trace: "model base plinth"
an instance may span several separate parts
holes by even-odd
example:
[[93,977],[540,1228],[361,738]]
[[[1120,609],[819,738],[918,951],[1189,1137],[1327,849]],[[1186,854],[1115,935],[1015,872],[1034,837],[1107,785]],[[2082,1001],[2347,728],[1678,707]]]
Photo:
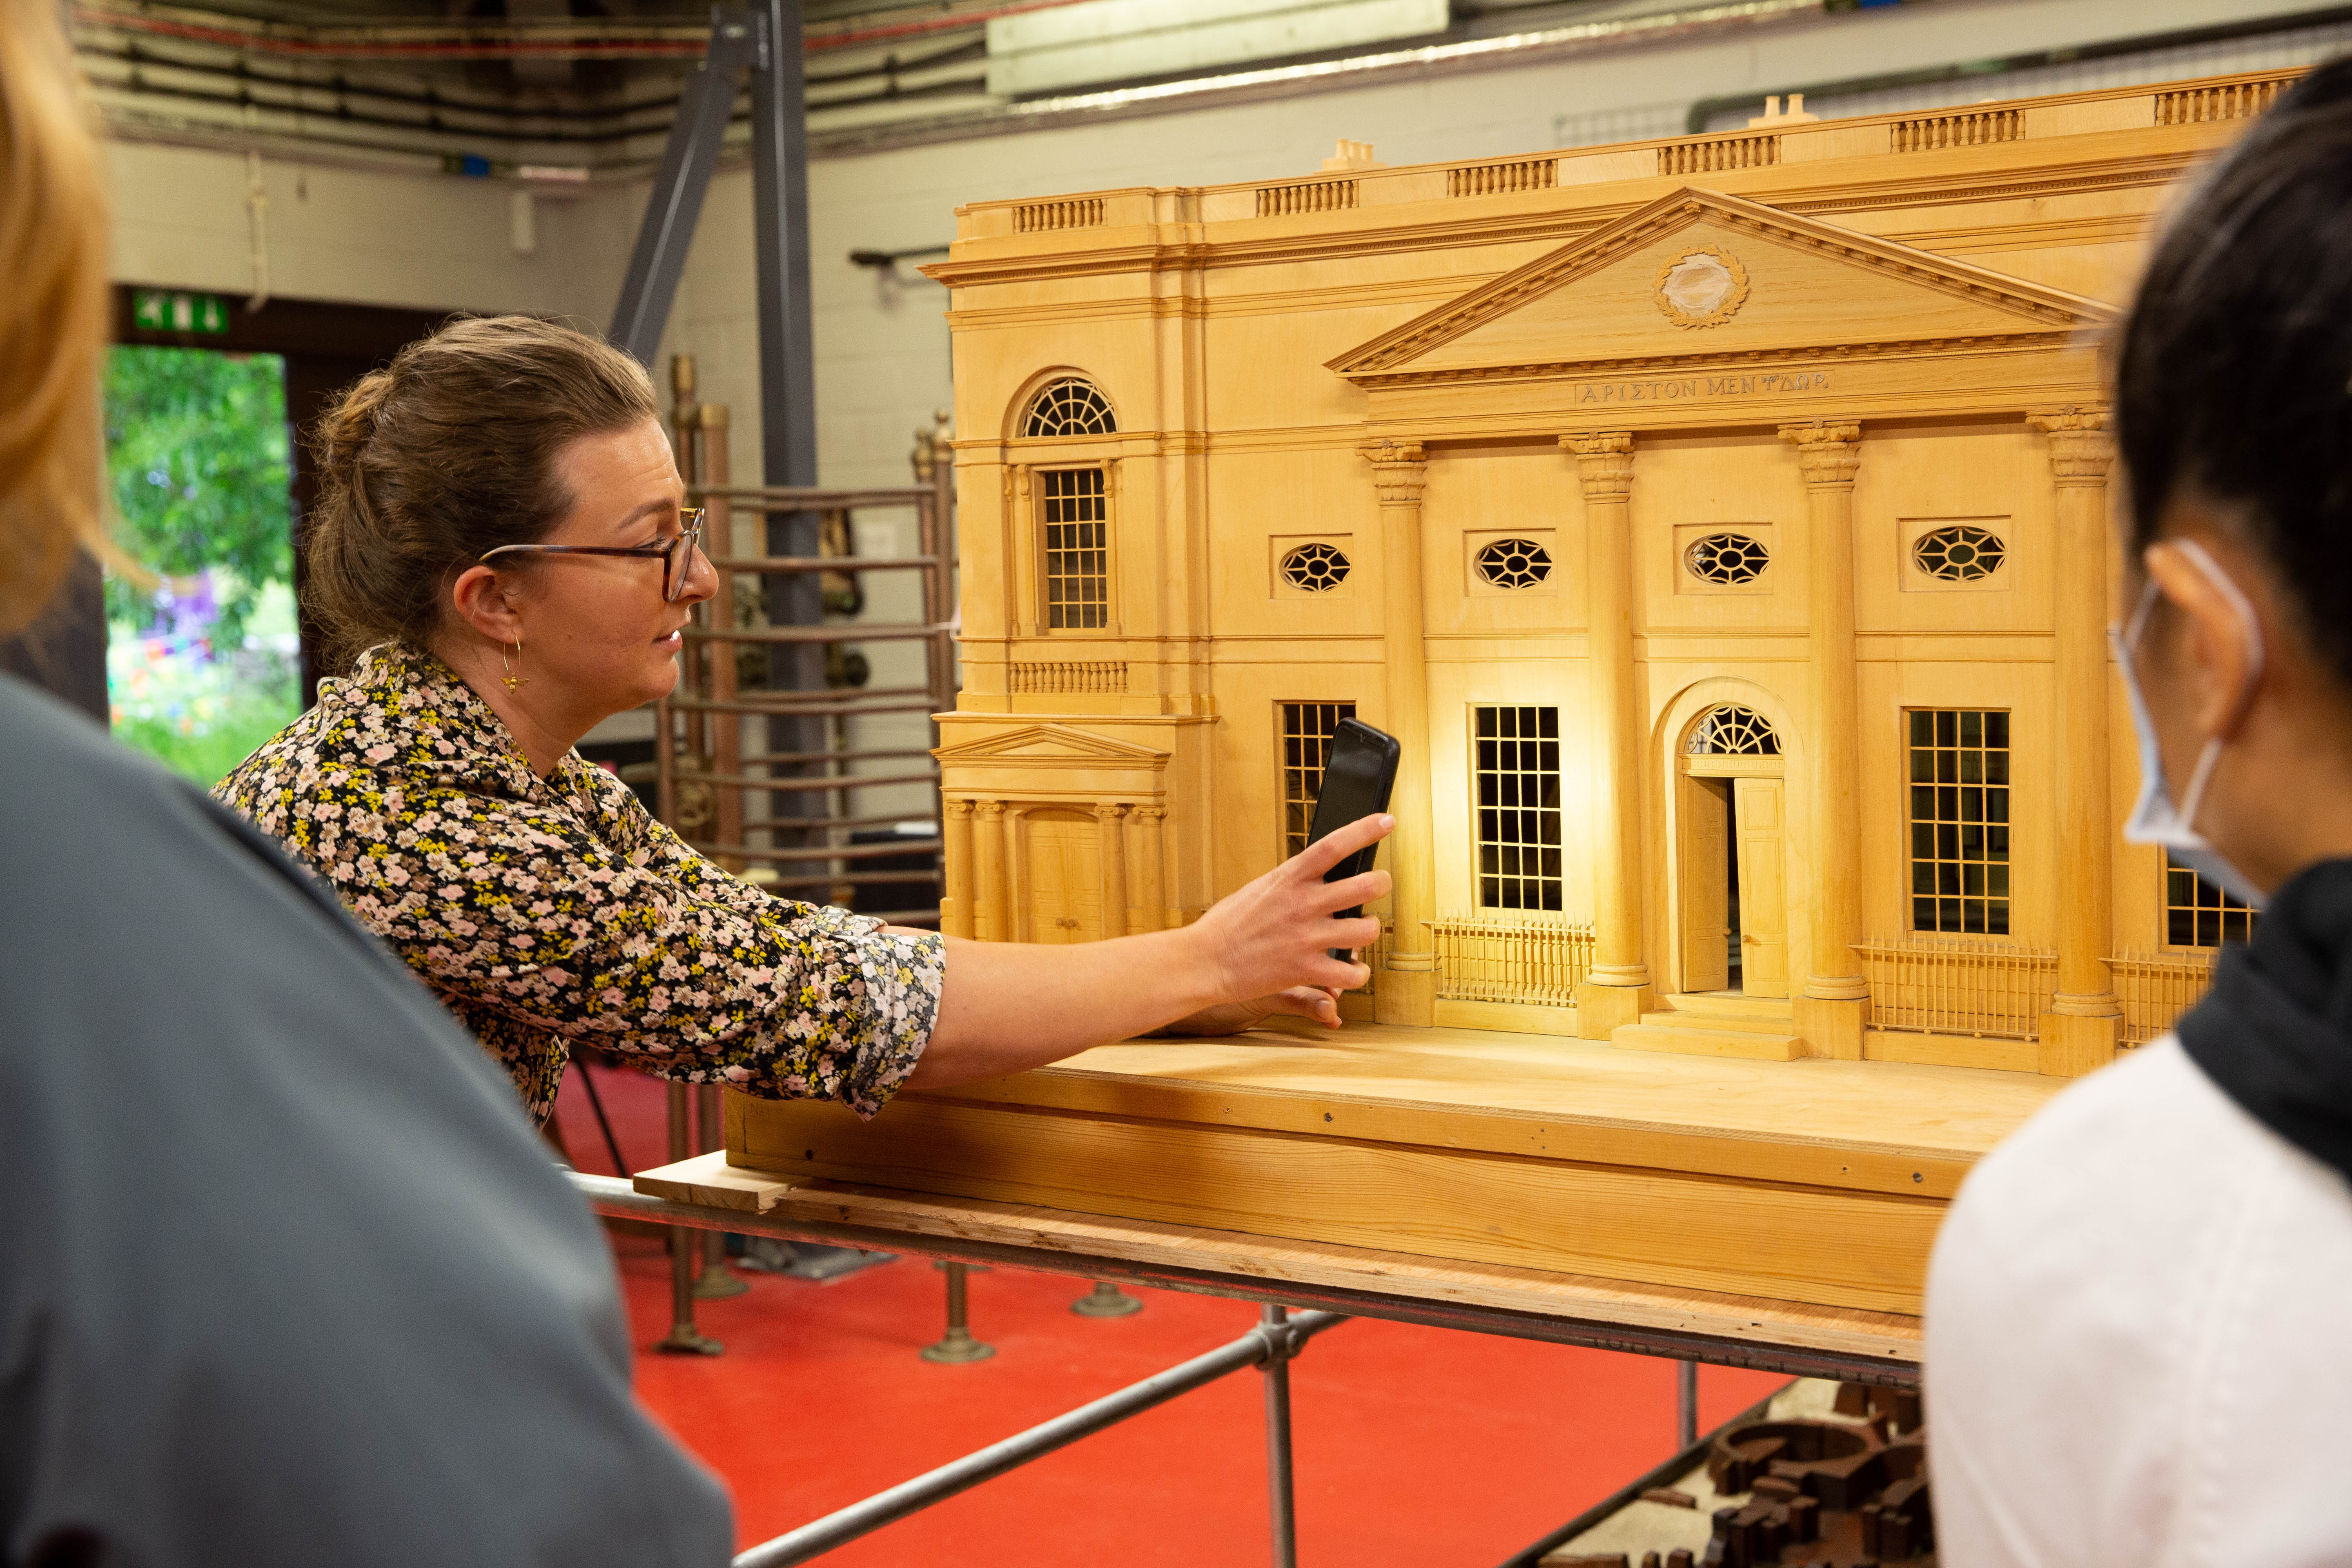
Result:
[[936,1092],[905,1091],[870,1123],[835,1104],[728,1098],[727,1163],[776,1175],[1098,1215],[1796,1302],[1916,1314],[1934,1231],[1969,1165],[2064,1086],[2041,1075],[1887,1062],[1775,1061],[1658,1053],[1555,1037],[1352,1024],[1337,1030],[1268,1028],[1223,1041],[1133,1041],[1087,1051],[1057,1067]]
[[1584,982],[1574,986],[1577,1035],[1584,1040],[1608,1041],[1617,1029],[1641,1022],[1642,1015],[1655,1005],[1655,994],[1650,986],[1620,986]]

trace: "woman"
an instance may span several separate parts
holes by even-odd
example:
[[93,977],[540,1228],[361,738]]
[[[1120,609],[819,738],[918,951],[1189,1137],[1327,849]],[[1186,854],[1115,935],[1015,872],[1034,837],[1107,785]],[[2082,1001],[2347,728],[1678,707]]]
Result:
[[[413,1568],[416,1565],[721,1568],[733,1536],[723,1492],[634,1402],[625,1321],[603,1235],[529,1129],[501,1076],[397,963],[248,826],[38,689],[0,675],[0,1560],[34,1568],[137,1563],[148,1568]],[[99,379],[109,294],[99,166],[55,0],[0,0],[0,636],[33,618],[81,547],[100,551]]]
[[2194,193],[2163,236],[2122,333],[2115,406],[2130,501],[2116,658],[2139,727],[2143,794],[2127,829],[2266,907],[2250,946],[2224,952],[2210,993],[2166,1038],[2070,1089],[1976,1169],[1942,1228],[1930,1276],[1927,1350],[1940,1563],[1953,1568],[1990,1565],[2312,1568],[2352,1563],[2352,1506],[2341,1427],[2352,1372],[2343,1307],[2352,1291],[2352,63],[2320,68],[2282,97]]
[[1367,976],[1326,950],[1370,946],[1377,920],[1329,918],[1387,891],[1384,871],[1325,885],[1325,869],[1387,832],[1390,818],[1366,818],[1250,884],[1185,929],[1065,949],[968,942],[772,898],[716,868],[649,817],[626,788],[572,749],[594,724],[672,689],[682,628],[715,587],[646,374],[634,360],[585,334],[527,317],[453,322],[353,386],[323,419],[318,441],[325,498],[306,531],[307,603],[352,673],[321,684],[318,704],[225,780],[215,793],[317,869],[505,1064],[534,1118],[546,1120],[573,1041],[628,1053],[661,1074],[773,1096],[836,1098],[868,1117],[906,1082],[936,1088],[1019,1070],[1162,1026],[1229,1033],[1277,1010],[1337,1025],[1336,994]]

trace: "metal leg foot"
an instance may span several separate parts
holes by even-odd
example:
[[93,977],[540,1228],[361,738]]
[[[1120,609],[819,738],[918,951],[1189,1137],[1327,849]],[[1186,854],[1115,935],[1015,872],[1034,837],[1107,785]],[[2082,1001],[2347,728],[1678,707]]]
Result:
[[1697,1380],[1698,1363],[1693,1360],[1677,1362],[1677,1451],[1685,1450],[1696,1444],[1698,1431],[1697,1403]]
[[1088,1294],[1073,1302],[1070,1310],[1076,1314],[1091,1318],[1112,1318],[1127,1316],[1142,1310],[1143,1302],[1139,1299],[1129,1295],[1110,1281],[1097,1281]]
[[967,1265],[950,1261],[942,1266],[947,1280],[947,1327],[942,1339],[920,1351],[921,1358],[936,1363],[959,1364],[988,1359],[995,1353],[994,1346],[975,1340],[969,1331],[967,1315]]

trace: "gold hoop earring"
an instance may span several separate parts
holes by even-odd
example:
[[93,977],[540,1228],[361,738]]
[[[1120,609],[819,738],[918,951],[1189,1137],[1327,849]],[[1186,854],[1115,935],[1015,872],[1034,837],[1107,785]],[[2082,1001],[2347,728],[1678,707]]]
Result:
[[[502,647],[500,653],[502,668],[505,672],[502,676],[503,684],[510,693],[528,682],[529,677],[515,674],[516,665],[508,663],[505,651]],[[520,664],[523,652],[522,641],[518,634],[514,646],[516,664]]]

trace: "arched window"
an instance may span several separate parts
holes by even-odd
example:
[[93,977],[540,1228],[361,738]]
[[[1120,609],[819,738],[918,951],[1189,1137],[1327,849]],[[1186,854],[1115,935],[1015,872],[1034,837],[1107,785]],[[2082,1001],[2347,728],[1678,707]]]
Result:
[[1776,732],[1763,717],[1747,707],[1726,704],[1709,711],[1692,731],[1686,751],[1689,755],[1725,755],[1780,756],[1782,748]]
[[1103,436],[1116,433],[1116,421],[1108,404],[1091,383],[1080,377],[1062,377],[1045,384],[1032,400],[1021,424],[1020,434],[1025,437]]

